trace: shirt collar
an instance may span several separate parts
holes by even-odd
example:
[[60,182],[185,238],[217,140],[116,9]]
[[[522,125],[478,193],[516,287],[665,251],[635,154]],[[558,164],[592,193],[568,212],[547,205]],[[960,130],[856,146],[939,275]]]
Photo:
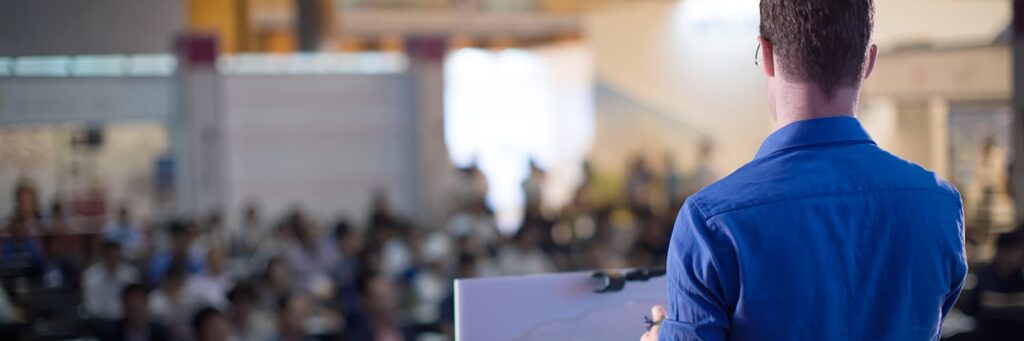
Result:
[[768,136],[759,149],[755,158],[761,158],[779,151],[800,147],[841,143],[867,143],[874,144],[874,142],[857,119],[851,116],[835,116],[829,117],[797,121],[784,126]]

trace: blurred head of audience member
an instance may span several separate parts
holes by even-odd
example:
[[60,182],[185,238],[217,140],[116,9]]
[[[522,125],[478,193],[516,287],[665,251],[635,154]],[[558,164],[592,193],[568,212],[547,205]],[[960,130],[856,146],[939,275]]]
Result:
[[206,307],[199,310],[194,316],[192,321],[193,333],[196,341],[221,341],[233,339],[231,325],[225,315],[214,307]]
[[170,248],[171,256],[177,259],[186,258],[189,254],[193,237],[193,232],[191,224],[183,221],[174,221],[169,226],[169,231],[171,242]]
[[34,183],[25,177],[19,180],[14,192],[14,198],[15,208],[12,217],[28,221],[40,219],[41,216],[38,204],[38,194]]
[[397,289],[395,283],[385,276],[376,275],[365,278],[364,291],[367,303],[365,307],[368,318],[368,324],[374,337],[373,338],[377,340],[401,340],[401,332],[398,325],[397,316],[399,304],[402,300],[401,293]]
[[208,274],[212,276],[220,276],[227,273],[227,256],[223,249],[219,247],[215,247],[208,250],[206,260],[206,269]]
[[97,334],[99,341],[120,341],[135,340],[158,341],[172,341],[172,335],[166,326],[150,318],[148,293],[144,285],[138,284],[128,284],[121,291],[121,304],[125,313],[123,318],[102,327]]
[[58,200],[53,202],[50,208],[49,217],[49,231],[54,234],[60,235],[67,234],[72,232],[68,223],[66,214],[62,203]]
[[132,258],[140,256],[143,251],[144,244],[143,235],[139,229],[134,224],[128,204],[122,204],[119,208],[115,218],[108,222],[104,229],[106,239],[116,241],[120,243],[126,255]]
[[285,296],[293,290],[292,276],[290,271],[282,259],[274,257],[270,259],[266,264],[258,283],[257,291],[260,307],[265,310],[270,311],[276,311],[280,299]]
[[254,203],[250,203],[244,208],[242,223],[243,221],[243,226],[250,228],[258,228],[260,224],[260,219],[258,206]]
[[280,300],[277,307],[278,315],[278,331],[280,340],[289,341],[297,341],[306,340],[308,337],[305,327],[305,322],[311,311],[311,303],[308,297],[299,293],[283,295]]
[[993,262],[997,276],[1001,278],[1006,278],[1011,276],[1020,274],[1024,269],[1024,238],[1020,235],[1023,233],[1019,231],[1012,233],[1005,233],[998,236],[996,244],[996,250]]
[[362,239],[358,232],[353,230],[347,220],[342,219],[335,224],[334,233],[335,240],[339,253],[344,257],[354,257],[362,250]]
[[161,250],[153,254],[148,264],[148,273],[147,278],[151,286],[159,286],[163,280],[165,275],[169,272],[172,263],[179,263],[184,265],[188,274],[194,274],[199,272],[202,267],[202,261],[192,253],[193,228],[191,223],[181,220],[174,219],[167,226],[167,232],[170,237],[170,249]]
[[107,240],[102,243],[102,252],[100,256],[100,264],[104,270],[111,274],[115,273],[117,269],[122,263],[124,260],[123,250],[119,242]]
[[126,228],[130,226],[132,222],[131,217],[130,208],[126,205],[122,205],[118,211],[117,218],[116,222],[120,225],[121,228]]
[[177,339],[189,339],[192,335],[191,320],[195,311],[201,306],[210,304],[205,293],[199,292],[192,286],[188,286],[190,274],[186,263],[179,261],[173,261],[169,268],[162,283],[150,296],[150,310],[154,317],[166,324]]
[[386,190],[382,186],[374,189],[372,197],[371,205],[370,224],[371,228],[396,224],[396,220],[392,215],[391,209]]
[[61,288],[74,288],[78,286],[78,281],[80,266],[78,262],[68,254],[66,243],[59,237],[48,234],[42,237],[42,242],[44,249],[44,259],[41,270],[43,284],[47,287],[52,289]]
[[230,303],[227,314],[235,335],[240,340],[251,340],[255,341],[268,340],[272,339],[276,334],[276,325],[271,317],[258,306],[258,296],[255,288],[250,282],[239,282],[228,294],[228,299]]
[[207,252],[206,262],[202,271],[192,278],[187,285],[191,286],[193,290],[198,292],[204,296],[207,304],[220,308],[225,306],[227,302],[226,296],[228,292],[234,285],[237,277],[228,268],[228,260],[225,252],[222,247],[216,246],[211,248]]

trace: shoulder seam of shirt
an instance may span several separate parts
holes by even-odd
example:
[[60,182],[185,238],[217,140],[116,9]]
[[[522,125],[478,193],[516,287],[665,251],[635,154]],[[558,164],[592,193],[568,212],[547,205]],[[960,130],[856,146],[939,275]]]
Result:
[[711,217],[709,217],[704,213],[704,209],[700,207],[702,205],[698,202],[701,198],[693,198],[692,203],[693,201],[693,206],[695,209],[699,217],[701,222],[707,225],[707,220]]
[[847,191],[841,191],[817,193],[771,199],[726,209],[719,212],[714,212],[709,215],[705,215],[697,202],[701,198],[695,198],[694,203],[706,225],[711,219],[720,215],[733,212],[765,205],[794,200],[835,195],[857,194],[875,192],[913,191],[925,191],[940,194],[940,197],[944,197],[953,201],[958,208],[962,205],[961,198],[951,193],[939,190],[933,189],[913,187],[907,188],[887,188]]

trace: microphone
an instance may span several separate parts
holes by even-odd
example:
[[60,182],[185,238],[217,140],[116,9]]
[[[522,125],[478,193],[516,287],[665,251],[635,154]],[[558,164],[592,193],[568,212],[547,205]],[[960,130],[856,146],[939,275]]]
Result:
[[592,274],[590,282],[591,287],[594,292],[598,293],[617,292],[623,289],[627,281],[646,281],[652,278],[665,275],[665,267],[642,267],[633,269],[623,274],[619,271],[613,270],[596,271]]

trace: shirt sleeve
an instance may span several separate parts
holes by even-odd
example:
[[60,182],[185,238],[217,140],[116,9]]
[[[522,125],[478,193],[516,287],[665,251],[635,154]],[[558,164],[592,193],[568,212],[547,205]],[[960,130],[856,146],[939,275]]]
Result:
[[957,254],[954,261],[952,280],[950,291],[946,296],[942,308],[942,320],[943,322],[952,308],[953,308],[961,293],[968,270],[965,248],[964,247],[964,218],[961,209],[958,215],[957,227],[958,229],[958,239],[956,243]]
[[738,270],[735,248],[729,238],[724,234],[709,227],[704,217],[695,203],[689,199],[684,205],[677,219],[671,238],[667,263],[667,273],[669,297],[668,317],[662,324],[658,340],[723,340],[727,339],[731,316],[734,310],[739,291]]

